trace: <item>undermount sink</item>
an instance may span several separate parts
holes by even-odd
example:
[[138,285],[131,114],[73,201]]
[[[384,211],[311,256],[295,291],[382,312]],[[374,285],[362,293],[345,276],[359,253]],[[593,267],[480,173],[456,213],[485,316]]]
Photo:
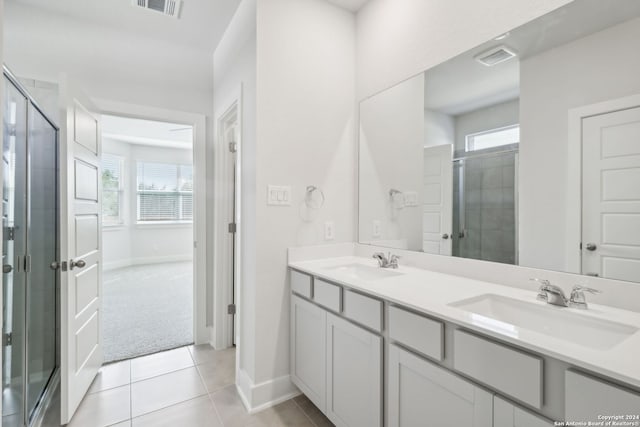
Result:
[[402,275],[403,273],[387,269],[379,268],[356,263],[348,264],[326,268],[330,270],[344,274],[354,279],[363,280],[377,280]]
[[638,328],[633,326],[583,315],[573,310],[527,302],[493,294],[487,294],[455,302],[448,305],[470,312],[472,323],[508,335],[517,336],[519,328],[558,338],[587,347],[600,350],[607,350],[617,345],[637,332]]

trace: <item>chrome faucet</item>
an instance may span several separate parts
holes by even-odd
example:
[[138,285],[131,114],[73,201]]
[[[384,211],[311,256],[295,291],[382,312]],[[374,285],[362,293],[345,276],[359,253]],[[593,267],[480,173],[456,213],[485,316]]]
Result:
[[377,260],[380,267],[383,268],[388,268],[397,269],[399,266],[398,261],[400,257],[394,254],[388,253],[388,256],[381,252],[375,252],[372,257]]
[[550,304],[565,307],[567,307],[568,300],[562,288],[552,284],[548,280],[544,279],[539,279],[529,279],[536,282],[540,283],[540,285],[537,297],[538,300],[544,301]]
[[584,292],[588,292],[592,294],[599,294],[603,292],[593,288],[586,287],[579,285],[573,287],[570,297],[569,306],[580,309],[587,309],[588,306]]
[[562,288],[552,284],[547,279],[529,279],[540,283],[539,292],[537,296],[538,300],[544,301],[550,304],[563,307],[572,307],[582,309],[588,309],[584,292],[588,292],[593,294],[602,293],[599,290],[578,285],[573,287],[572,291],[569,298],[567,298]]

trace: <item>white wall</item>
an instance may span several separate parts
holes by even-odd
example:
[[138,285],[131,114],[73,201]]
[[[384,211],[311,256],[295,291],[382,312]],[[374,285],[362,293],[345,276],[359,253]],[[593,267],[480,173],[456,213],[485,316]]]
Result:
[[[243,292],[253,285],[255,326],[253,347],[255,358],[250,381],[251,405],[255,406],[294,391],[289,380],[289,291],[286,263],[287,247],[322,243],[325,221],[333,221],[335,225],[335,241],[353,241],[355,237],[356,203],[356,153],[354,141],[355,57],[355,19],[353,14],[321,0],[270,0],[257,2],[257,103],[255,277],[247,278],[243,270]],[[307,220],[300,214],[306,185],[315,185],[323,190],[326,198],[325,204]],[[292,205],[285,207],[266,206],[267,184],[292,185]]]
[[638,48],[640,37],[640,18],[622,24],[523,60],[521,64],[521,130],[519,187],[520,201],[520,265],[563,271],[567,271],[564,243],[566,239],[565,219],[566,187],[568,168],[568,109],[640,93],[640,56]]
[[465,150],[467,135],[520,123],[519,122],[519,102],[517,99],[510,101],[504,102],[455,116],[455,150]]
[[[241,173],[240,194],[240,216],[239,220],[241,253],[239,261],[241,265],[239,315],[241,315],[238,347],[239,357],[238,371],[247,373],[250,378],[255,378],[255,340],[256,238],[256,32],[256,0],[243,0],[235,14],[214,55],[214,119],[217,121],[241,94],[241,139],[239,148]],[[228,175],[224,169],[225,154],[228,149],[217,135],[218,129],[216,128],[216,143],[214,149],[216,164],[215,178],[216,186],[215,248],[213,253],[223,254],[227,249],[228,221],[224,203],[224,189],[227,185]],[[216,256],[210,268],[215,269],[215,290],[217,299],[224,297],[223,288],[227,286],[227,271],[221,263],[228,262],[228,258]],[[224,302],[216,301],[216,308],[223,309]]]
[[[423,168],[425,137],[424,77],[420,75],[401,83],[386,91],[365,100],[360,105],[359,200],[359,241],[376,243],[375,240],[396,241],[395,247],[416,250],[422,250],[422,216]],[[418,198],[416,206],[400,208],[391,203],[389,192],[392,188],[404,192],[416,192]],[[378,238],[373,236],[373,221],[381,223],[381,234]]]
[[450,115],[429,109],[425,109],[424,117],[425,133],[425,147],[448,144],[454,144],[455,136],[455,124],[454,117]]
[[371,0],[357,15],[357,67],[358,99],[362,99],[423,71],[554,9],[570,2],[572,0],[502,0],[480,1],[458,0]]
[[192,150],[146,146],[129,144],[103,137],[103,153],[115,154],[122,157],[124,162],[124,174],[123,178],[124,186],[123,209],[122,213],[124,222],[121,226],[103,227],[103,267],[107,269],[142,264],[188,260],[192,259],[193,252],[192,245],[192,225],[178,224],[137,224],[136,211],[137,202],[136,197],[136,161],[143,161],[165,163],[192,164]]

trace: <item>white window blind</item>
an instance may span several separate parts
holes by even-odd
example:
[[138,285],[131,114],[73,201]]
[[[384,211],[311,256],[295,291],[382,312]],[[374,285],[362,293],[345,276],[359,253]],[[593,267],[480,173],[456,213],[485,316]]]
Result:
[[104,225],[115,225],[122,224],[122,208],[123,190],[122,181],[123,159],[122,157],[106,153],[102,155],[101,165],[102,167],[102,220]]
[[474,151],[498,147],[506,145],[515,144],[519,143],[520,139],[520,128],[518,124],[511,126],[490,130],[466,136],[466,152]]
[[137,221],[142,222],[166,221],[175,222],[191,222],[193,218],[193,180],[192,165],[142,162],[137,162]]

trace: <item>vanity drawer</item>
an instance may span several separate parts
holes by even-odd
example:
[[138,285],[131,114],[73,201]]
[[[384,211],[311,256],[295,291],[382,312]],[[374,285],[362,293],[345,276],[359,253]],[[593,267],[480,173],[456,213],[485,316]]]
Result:
[[444,324],[417,314],[392,306],[389,308],[389,317],[388,321],[389,333],[389,337],[393,340],[438,361],[442,361],[444,356],[443,351],[443,336]]
[[312,277],[294,270],[290,270],[290,276],[291,290],[295,293],[307,298],[311,299],[312,295],[311,288],[312,290]]
[[382,331],[383,327],[382,322],[382,318],[383,303],[380,301],[346,289],[345,288],[343,298],[343,315],[352,320],[376,331]]
[[460,330],[454,330],[454,354],[453,361],[454,369],[465,374],[518,400],[540,409],[542,405],[543,375],[543,360],[539,357],[484,339]]
[[619,414],[640,416],[640,394],[589,376],[568,369],[565,373],[565,420],[600,421],[597,416]]
[[314,279],[314,285],[313,300],[318,304],[338,313],[341,311],[341,287],[337,285],[332,284],[320,279]]

